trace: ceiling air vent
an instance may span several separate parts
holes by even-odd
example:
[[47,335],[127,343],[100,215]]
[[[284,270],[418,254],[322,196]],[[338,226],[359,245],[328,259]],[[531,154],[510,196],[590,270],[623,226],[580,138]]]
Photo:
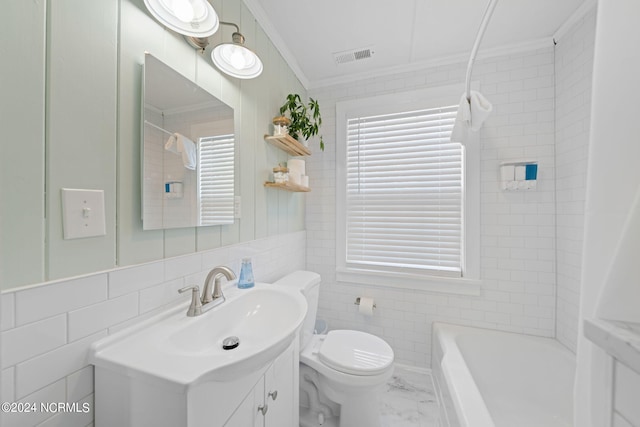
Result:
[[371,58],[375,52],[370,46],[366,48],[362,48],[339,52],[333,53],[334,59],[336,64],[342,64]]

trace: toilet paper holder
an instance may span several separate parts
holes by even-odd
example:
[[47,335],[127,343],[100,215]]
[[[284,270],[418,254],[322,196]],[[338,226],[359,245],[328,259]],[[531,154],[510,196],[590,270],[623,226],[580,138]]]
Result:
[[[356,305],[360,305],[361,298],[359,297],[357,297],[354,303]],[[373,306],[374,310],[376,308],[376,304],[374,302]]]

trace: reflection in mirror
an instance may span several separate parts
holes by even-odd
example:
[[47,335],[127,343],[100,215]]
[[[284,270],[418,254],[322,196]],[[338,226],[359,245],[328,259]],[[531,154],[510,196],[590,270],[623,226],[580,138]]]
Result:
[[145,56],[143,93],[142,178],[142,217],[144,230],[230,224],[234,222],[234,141],[235,137],[233,109],[147,52]]

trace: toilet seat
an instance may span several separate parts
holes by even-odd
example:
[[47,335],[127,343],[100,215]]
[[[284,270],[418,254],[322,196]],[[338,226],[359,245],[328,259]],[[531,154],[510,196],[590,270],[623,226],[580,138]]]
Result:
[[374,376],[386,372],[393,362],[394,358],[393,350],[385,341],[378,337],[364,332],[349,330],[333,330],[327,334],[318,351],[319,360],[329,367],[343,373],[361,376]]

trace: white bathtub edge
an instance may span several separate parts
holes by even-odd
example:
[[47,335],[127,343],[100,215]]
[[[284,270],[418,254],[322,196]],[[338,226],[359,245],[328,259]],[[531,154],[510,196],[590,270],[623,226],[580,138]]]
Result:
[[477,387],[460,354],[455,352],[450,352],[445,354],[441,364],[444,377],[455,407],[456,413],[461,427],[495,427],[493,420]]
[[[450,396],[453,403],[460,427],[495,427],[493,420],[486,406],[483,398],[457,346],[455,339],[456,334],[464,329],[455,325],[437,323],[433,324],[434,336],[438,340],[442,350],[443,356],[441,361],[433,361],[439,363]],[[453,333],[442,333],[443,328]]]

